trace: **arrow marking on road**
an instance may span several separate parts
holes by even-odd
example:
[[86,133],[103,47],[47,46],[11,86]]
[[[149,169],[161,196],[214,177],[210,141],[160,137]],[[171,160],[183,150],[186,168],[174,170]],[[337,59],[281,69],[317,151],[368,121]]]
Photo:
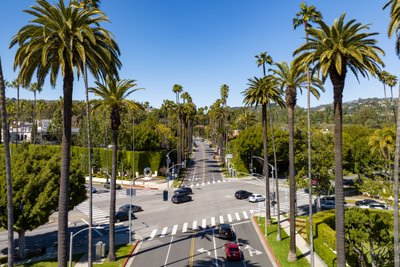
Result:
[[248,245],[246,245],[244,249],[247,249],[251,257],[253,257],[254,254],[256,254],[256,256],[260,255],[263,253],[260,251],[255,249]]
[[210,255],[211,254],[210,251],[207,250],[203,248],[201,248],[197,250],[199,253],[203,253],[207,252],[207,255]]

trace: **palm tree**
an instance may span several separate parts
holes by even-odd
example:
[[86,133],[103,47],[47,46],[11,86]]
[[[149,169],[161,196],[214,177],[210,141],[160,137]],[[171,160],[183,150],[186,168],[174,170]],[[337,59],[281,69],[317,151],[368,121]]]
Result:
[[19,94],[20,96],[19,92],[21,91],[19,91],[21,84],[18,79],[14,79],[11,83],[6,82],[6,86],[13,88],[15,88],[17,91],[17,104],[16,121],[17,121],[16,134],[17,137],[16,144],[18,144],[18,140],[19,136],[18,132],[19,128],[19,99],[20,101]]
[[53,5],[44,0],[38,0],[36,6],[24,11],[34,17],[30,23],[22,28],[13,39],[10,46],[18,45],[19,47],[16,53],[14,67],[19,67],[19,79],[24,87],[30,84],[33,74],[36,73],[38,85],[42,86],[48,74],[50,74],[50,83],[54,88],[60,70],[63,77],[63,123],[62,146],[62,157],[59,194],[58,221],[58,266],[66,266],[68,253],[67,249],[68,209],[69,174],[71,137],[71,114],[74,74],[75,70],[78,76],[83,72],[85,65],[95,77],[104,76],[109,73],[117,76],[117,69],[122,65],[118,59],[119,49],[110,32],[101,27],[100,23],[108,21],[107,15],[98,10],[78,9],[72,5],[65,5],[63,0],[59,0],[59,4]]
[[112,171],[110,185],[110,210],[109,223],[110,227],[109,236],[109,246],[108,261],[116,261],[115,248],[115,216],[116,194],[117,157],[118,151],[118,142],[119,128],[121,124],[121,114],[124,108],[131,110],[143,109],[141,105],[131,100],[128,100],[127,97],[134,92],[141,88],[131,89],[137,86],[134,80],[121,80],[107,77],[104,84],[96,82],[97,87],[88,89],[102,100],[96,101],[92,109],[95,110],[100,107],[106,108],[110,113],[110,119],[112,131],[112,140],[113,144],[112,153]]
[[389,180],[392,180],[391,171],[392,155],[394,151],[395,147],[395,132],[394,128],[384,127],[386,128],[376,130],[373,135],[370,136],[368,144],[371,148],[371,152],[374,153],[379,152],[380,158],[382,158],[384,162],[383,173],[390,173]]
[[336,218],[335,222],[336,236],[337,266],[345,266],[346,262],[345,250],[344,227],[344,203],[343,184],[342,161],[342,95],[344,88],[347,71],[348,68],[353,72],[356,77],[360,74],[364,77],[370,74],[374,76],[379,72],[379,64],[384,65],[378,54],[384,54],[383,50],[376,46],[377,41],[373,37],[378,33],[367,33],[363,31],[369,29],[369,25],[364,25],[353,20],[345,23],[345,13],[336,19],[331,27],[322,21],[318,21],[318,28],[308,28],[307,31],[309,37],[305,43],[293,53],[298,56],[296,61],[303,65],[310,65],[315,64],[312,69],[320,73],[324,81],[329,76],[333,86],[334,100],[334,138],[335,150],[334,154],[335,162],[335,172]]
[[247,108],[241,108],[241,111],[239,115],[238,116],[236,121],[239,126],[243,125],[243,129],[246,130],[246,129],[254,124],[256,120],[255,117],[254,112],[252,112]]
[[[296,196],[296,185],[294,169],[294,110],[296,105],[297,89],[302,89],[307,86],[308,77],[307,73],[302,66],[295,65],[293,60],[289,67],[288,62],[275,63],[276,69],[271,70],[276,81],[282,89],[286,89],[285,94],[286,105],[288,110],[289,149],[289,169],[290,211],[290,248],[288,256],[288,261],[296,261],[297,259],[296,253],[295,232],[295,216],[296,204],[295,200]],[[321,82],[316,78],[312,77],[310,80],[310,91],[317,97],[319,97],[318,89],[322,89]]]
[[396,112],[395,105],[393,99],[393,87],[396,86],[397,82],[397,77],[395,75],[389,74],[387,81],[387,84],[390,88],[391,92],[391,96],[390,105],[391,105],[393,110],[394,119],[395,125],[396,123]]
[[[314,244],[313,240],[312,203],[312,194],[311,171],[311,120],[310,115],[311,111],[310,106],[310,75],[308,66],[306,66],[307,74],[307,121],[308,143],[308,168],[309,190],[309,220],[310,250],[311,266],[314,267]],[[293,19],[293,23],[294,29],[302,25],[304,28],[307,41],[308,35],[306,29],[311,27],[311,22],[315,22],[322,19],[322,16],[320,12],[316,10],[315,6],[308,6],[306,3],[302,2],[300,6],[300,11],[296,13],[296,17]]]
[[13,243],[14,239],[13,227],[14,223],[13,211],[12,194],[12,188],[11,165],[11,160],[9,144],[9,133],[7,119],[6,104],[5,85],[2,70],[1,57],[0,60],[0,88],[1,100],[0,100],[3,131],[4,142],[6,170],[7,197],[7,220],[8,242],[8,266],[14,266],[14,247]]
[[[268,141],[267,134],[268,136],[267,117],[267,106],[272,100],[282,106],[284,106],[280,93],[277,87],[276,80],[271,76],[266,76],[262,78],[253,77],[255,78],[248,80],[248,89],[247,89],[241,93],[245,96],[243,102],[247,105],[253,106],[253,105],[257,107],[260,103],[261,104],[263,136],[263,175],[265,178],[266,193],[265,200],[266,211],[265,220],[265,227],[271,223],[270,204],[270,196],[268,155]],[[265,231],[266,236],[268,231]]]
[[32,93],[33,91],[34,96],[33,119],[33,136],[32,143],[34,144],[36,143],[37,133],[37,129],[36,112],[36,93],[39,92],[39,94],[42,90],[42,87],[37,84],[39,83],[32,83],[28,88]]
[[228,125],[227,116],[227,100],[229,93],[229,87],[227,84],[223,84],[220,89],[221,102],[223,110],[222,109],[222,114],[221,127],[222,133],[220,137],[221,141],[220,143],[221,145],[221,155],[222,163],[224,166],[225,162],[225,157],[227,145],[228,134],[228,130],[227,123]]
[[[178,134],[177,141],[177,162],[179,165],[182,161],[182,151],[181,145],[182,147],[181,138],[181,120],[180,107],[179,98],[180,94],[183,90],[183,89],[182,85],[176,84],[173,87],[172,91],[176,94],[176,100],[178,116],[178,127],[177,136]],[[179,175],[179,170],[178,173]]]
[[71,3],[81,8],[87,9],[88,8],[94,9],[98,9],[100,4],[100,0],[72,0]]
[[266,64],[271,65],[273,62],[273,60],[271,56],[266,54],[268,53],[266,52],[261,52],[260,55],[256,55],[255,57],[257,60],[257,65],[258,67],[262,66],[263,68],[263,75],[266,76]]

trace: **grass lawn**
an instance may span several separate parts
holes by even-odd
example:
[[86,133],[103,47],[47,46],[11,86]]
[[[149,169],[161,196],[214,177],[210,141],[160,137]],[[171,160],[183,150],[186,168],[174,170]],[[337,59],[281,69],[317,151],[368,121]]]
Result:
[[126,258],[129,254],[130,250],[132,249],[132,245],[126,244],[128,245],[122,245],[116,246],[116,261],[114,262],[107,262],[107,260],[102,264],[93,264],[93,266],[97,266],[116,267],[122,266]]
[[[16,265],[19,266],[38,267],[54,267],[58,266],[58,264],[57,259],[51,259],[45,261],[32,263],[28,264],[20,265]],[[77,255],[73,255],[73,259],[72,260],[74,266],[83,256],[83,254],[75,254]]]
[[[310,266],[310,264],[303,254],[297,249],[296,251],[297,257],[297,262],[287,262],[287,258],[289,251],[289,238],[285,231],[281,227],[281,241],[276,241],[277,231],[277,224],[275,221],[272,225],[268,225],[268,230],[269,234],[267,240],[281,267],[282,266],[291,266],[302,267],[302,266],[306,267]],[[264,218],[261,218],[259,225],[264,234]]]

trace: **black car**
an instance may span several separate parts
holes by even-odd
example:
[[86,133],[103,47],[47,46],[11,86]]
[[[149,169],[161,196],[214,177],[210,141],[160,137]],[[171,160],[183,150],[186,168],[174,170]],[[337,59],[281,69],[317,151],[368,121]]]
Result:
[[[126,221],[129,220],[129,212],[121,211],[119,211],[115,213],[115,218],[116,222]],[[134,213],[132,211],[131,215],[131,219],[136,219],[136,217]]]
[[189,195],[190,193],[189,191],[182,188],[180,188],[174,191],[174,195]]
[[192,189],[189,187],[182,187],[178,189],[188,192],[186,193],[188,194],[192,194]]
[[[110,189],[110,182],[109,181],[104,183],[104,188],[109,189]],[[116,188],[117,190],[121,189],[121,185],[120,184],[116,184]]]
[[131,205],[131,211],[134,212],[138,212],[143,211],[142,207],[135,205],[125,204],[127,205],[124,205],[120,207],[119,206],[119,211],[122,211],[129,212],[130,207]]
[[232,228],[230,224],[219,224],[218,227],[218,234],[219,238],[228,239],[228,240],[232,240],[234,236]]
[[365,200],[357,201],[356,200],[355,205],[358,206],[364,206],[364,205],[368,206],[372,204],[382,204],[377,201],[372,199],[363,199]]
[[188,195],[180,194],[176,195],[174,195],[171,200],[174,204],[182,203],[185,202],[192,201],[192,197]]
[[239,190],[235,192],[235,197],[238,199],[246,199],[253,193],[243,190]]

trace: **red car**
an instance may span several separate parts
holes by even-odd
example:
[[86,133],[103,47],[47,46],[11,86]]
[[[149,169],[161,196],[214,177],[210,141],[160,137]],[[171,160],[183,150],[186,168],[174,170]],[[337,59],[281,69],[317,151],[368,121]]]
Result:
[[225,243],[224,246],[224,248],[226,255],[227,260],[241,260],[242,255],[240,250],[238,244],[234,243]]

